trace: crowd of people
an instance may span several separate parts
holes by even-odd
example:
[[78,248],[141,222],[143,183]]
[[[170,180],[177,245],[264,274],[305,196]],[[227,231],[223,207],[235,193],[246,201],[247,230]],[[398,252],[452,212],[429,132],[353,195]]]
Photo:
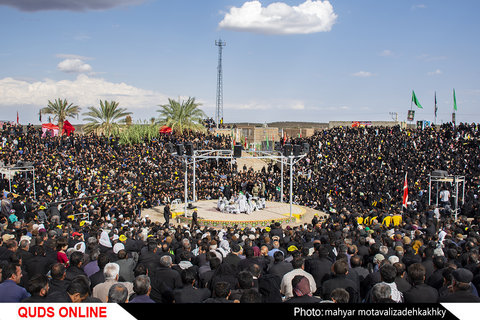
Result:
[[[153,221],[142,213],[142,209],[171,203],[173,199],[183,198],[184,182],[182,162],[167,151],[167,143],[193,142],[195,149],[231,149],[234,142],[229,135],[190,133],[182,135],[163,135],[136,145],[120,145],[116,138],[93,135],[76,135],[56,137],[41,137],[41,131],[30,125],[25,127],[5,124],[2,129],[1,159],[5,168],[32,163],[36,172],[19,172],[9,179],[3,170],[1,212],[0,265],[1,269],[0,302],[66,302],[247,303],[260,302],[283,303],[344,303],[480,301],[479,221],[480,157],[478,126],[474,124],[446,125],[419,130],[396,127],[335,128],[316,132],[312,137],[292,138],[287,143],[296,144],[309,143],[309,152],[294,168],[295,202],[328,213],[296,226],[273,223],[266,227],[248,228],[232,227],[224,229]],[[241,192],[263,197],[269,201],[280,201],[281,169],[274,163],[269,163],[260,171],[238,167],[234,160],[214,159],[197,163],[197,198],[201,200],[235,196]],[[429,204],[428,176],[435,170],[446,170],[449,174],[465,176],[465,194],[457,209],[452,197],[442,198],[438,206]],[[402,208],[403,182],[406,175],[408,179],[409,204]],[[453,183],[442,184],[442,190],[453,190]],[[288,184],[288,167],[284,173]]]

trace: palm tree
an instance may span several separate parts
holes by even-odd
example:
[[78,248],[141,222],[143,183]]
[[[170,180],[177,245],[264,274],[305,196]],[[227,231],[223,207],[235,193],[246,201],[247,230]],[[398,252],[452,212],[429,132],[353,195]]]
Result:
[[158,105],[162,108],[156,111],[160,113],[159,124],[168,126],[172,129],[174,133],[182,134],[185,131],[199,131],[203,132],[207,129],[202,125],[202,120],[206,118],[205,113],[199,109],[200,104],[195,102],[195,98],[189,97],[187,101],[176,101],[169,98],[169,103],[164,105]]
[[72,103],[68,103],[66,99],[63,100],[58,98],[52,102],[49,99],[47,107],[42,108],[41,111],[42,114],[50,114],[54,116],[54,120],[58,120],[59,134],[62,134],[64,121],[69,117],[74,117],[78,115],[80,111],[80,107]]
[[92,106],[87,109],[90,110],[82,115],[87,116],[84,120],[90,122],[85,125],[84,129],[86,133],[94,132],[106,134],[106,136],[110,136],[118,132],[119,126],[118,122],[126,122],[126,117],[133,113],[129,112],[126,112],[127,108],[119,108],[119,103],[115,101],[100,101],[100,108],[94,107]]

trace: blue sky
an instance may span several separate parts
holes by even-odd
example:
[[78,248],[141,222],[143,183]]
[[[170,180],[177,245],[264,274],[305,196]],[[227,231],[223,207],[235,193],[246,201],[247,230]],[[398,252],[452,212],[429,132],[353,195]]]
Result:
[[[158,105],[166,103],[168,98],[183,99],[194,96],[208,116],[215,117],[218,49],[214,41],[220,38],[228,43],[223,51],[224,118],[226,122],[243,122],[359,120],[363,121],[390,120],[397,114],[399,120],[405,121],[411,105],[411,95],[413,89],[424,109],[413,107],[416,112],[415,120],[434,120],[434,92],[437,96],[438,123],[451,121],[454,88],[458,105],[457,122],[480,122],[480,45],[478,41],[480,2],[475,0],[456,1],[438,0],[337,0],[325,1],[303,0],[274,1],[214,0],[62,0],[0,0],[0,120],[15,120],[18,110],[21,123],[39,123],[38,110],[51,100],[62,97],[82,107],[83,111],[102,100],[114,100],[132,112],[135,122],[157,117]],[[82,116],[70,122],[82,123]]]

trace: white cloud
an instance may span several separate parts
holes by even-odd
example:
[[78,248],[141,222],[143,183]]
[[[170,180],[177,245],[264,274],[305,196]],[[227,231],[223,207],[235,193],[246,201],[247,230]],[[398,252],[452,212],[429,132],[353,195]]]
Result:
[[394,53],[390,50],[386,49],[387,50],[384,50],[378,55],[383,56],[392,56],[393,54]]
[[425,9],[428,7],[424,4],[416,4],[418,5],[413,5],[412,8],[412,10],[417,9]]
[[337,19],[332,6],[329,1],[306,0],[306,1],[297,6],[291,6],[282,2],[276,2],[264,7],[262,5],[260,1],[250,1],[246,2],[240,7],[232,7],[219,24],[220,28],[238,31],[243,31],[267,34],[306,34],[330,31]]
[[104,10],[113,8],[119,6],[140,4],[146,0],[0,0],[0,5],[4,5],[16,8],[22,11],[35,12],[33,11],[56,10],[80,11],[95,10]]
[[361,77],[363,78],[370,77],[374,76],[374,74],[370,72],[364,71],[358,71],[360,72],[353,73],[352,76],[357,77]]
[[87,73],[92,71],[92,67],[88,64],[83,61],[83,60],[76,58],[73,59],[69,58],[71,59],[66,59],[60,62],[57,66],[57,68],[61,71],[68,73]]
[[[0,107],[7,107],[28,105],[41,106],[45,106],[49,100],[60,98],[64,98],[73,103],[80,106],[84,110],[90,106],[99,106],[99,100],[113,100],[119,102],[120,106],[125,108],[141,110],[143,108],[157,107],[160,104],[168,102],[167,96],[159,92],[139,88],[123,83],[116,83],[110,82],[104,79],[90,77],[84,74],[79,74],[75,80],[65,80],[55,81],[50,79],[46,79],[42,81],[30,82],[9,78],[0,79]],[[157,115],[152,113],[152,117]]]
[[436,70],[432,72],[428,72],[428,75],[441,75],[443,73],[440,69],[436,69]]

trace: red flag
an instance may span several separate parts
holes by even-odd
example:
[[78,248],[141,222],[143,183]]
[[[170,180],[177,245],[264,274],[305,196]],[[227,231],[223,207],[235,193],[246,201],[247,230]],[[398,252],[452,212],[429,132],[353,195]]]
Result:
[[19,115],[17,110],[17,124],[19,124]]
[[405,179],[403,189],[403,202],[402,200],[403,207],[407,208],[408,194],[408,189],[407,178],[407,174],[406,172]]

